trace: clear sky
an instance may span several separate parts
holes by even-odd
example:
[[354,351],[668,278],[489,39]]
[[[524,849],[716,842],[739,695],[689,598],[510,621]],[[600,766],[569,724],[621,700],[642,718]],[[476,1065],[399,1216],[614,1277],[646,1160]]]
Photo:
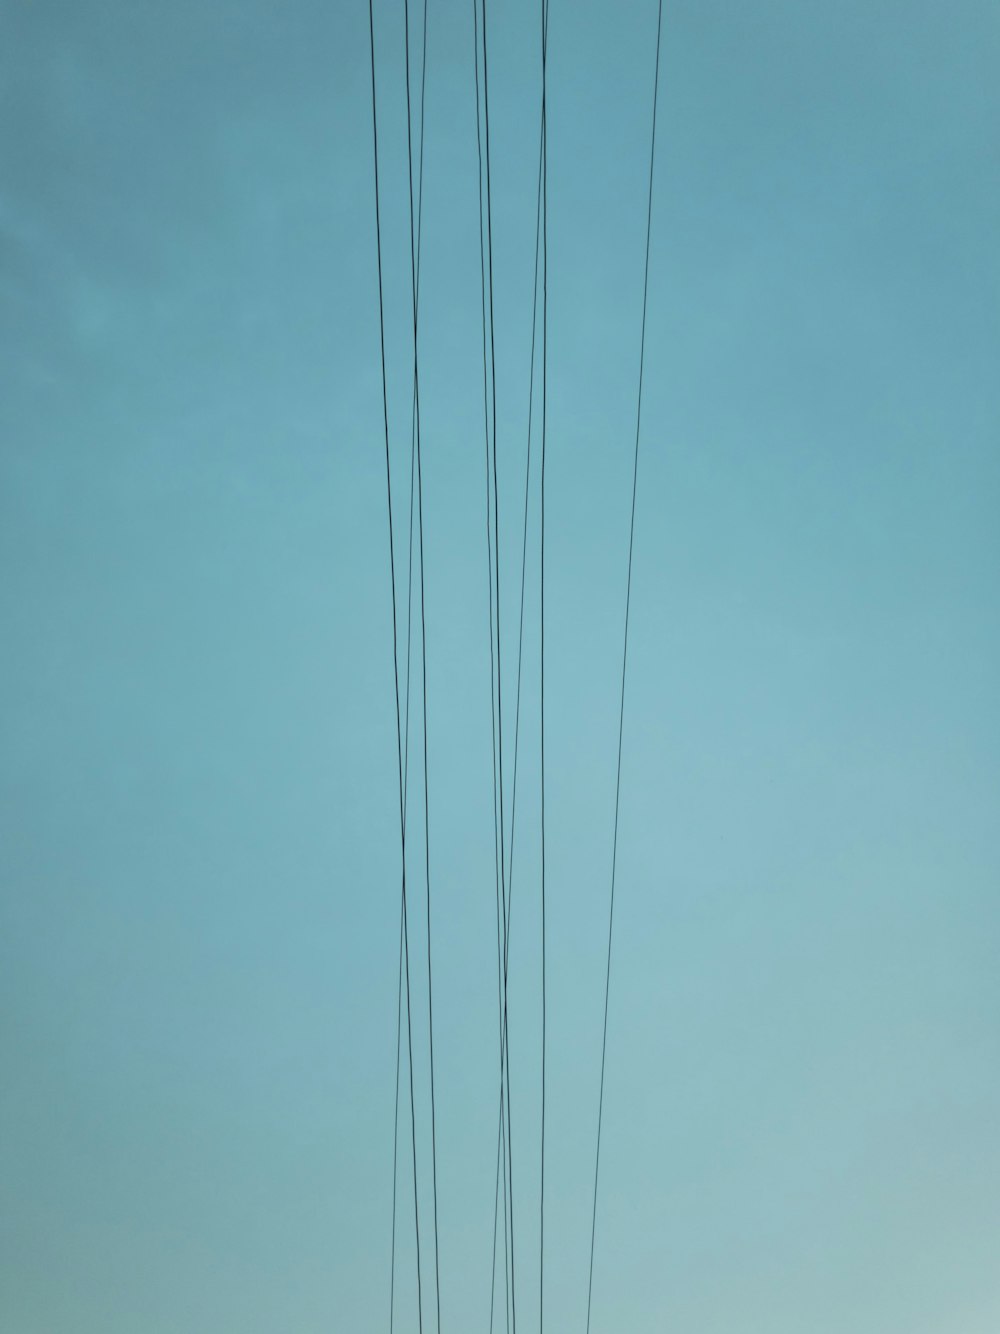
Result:
[[[399,863],[366,6],[363,0],[9,3],[0,12],[0,1330],[2,1334],[376,1334],[388,1327]],[[994,1334],[1000,1327],[1000,10],[992,0],[666,0],[593,1334]],[[549,997],[546,1329],[583,1332],[641,290],[655,0],[551,0],[546,733]],[[421,344],[442,1330],[486,1334],[498,1082],[484,470],[471,3],[429,0]],[[525,444],[539,82],[538,12],[521,0],[490,4],[490,54],[503,625],[514,623]],[[538,845],[537,513],[528,540],[527,662],[511,967],[520,1329],[537,1328]],[[377,0],[391,431],[404,531],[410,360],[402,4]],[[422,1241],[429,1247],[426,1025],[415,1028]],[[415,1330],[412,1200],[401,1173],[399,1331]]]

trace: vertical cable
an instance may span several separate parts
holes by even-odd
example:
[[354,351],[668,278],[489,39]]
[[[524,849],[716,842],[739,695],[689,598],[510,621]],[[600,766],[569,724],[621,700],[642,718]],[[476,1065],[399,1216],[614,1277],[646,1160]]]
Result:
[[[505,884],[505,831],[504,810],[500,603],[499,568],[500,563],[498,501],[497,432],[494,299],[492,231],[491,149],[488,79],[487,0],[482,0],[483,116],[485,131],[487,271],[488,276],[493,455],[493,526],[496,635],[497,717],[497,742],[499,785],[500,873],[501,891]],[[504,952],[503,989],[503,1017],[501,1023],[501,1100],[503,1100],[504,1071],[506,1076],[508,1202],[510,1211],[510,1279],[512,1324],[516,1334],[516,1304],[513,1187],[512,1178],[512,1118],[510,1090],[507,972],[506,962],[509,948],[509,925],[506,904],[506,894],[502,892]]]
[[436,1110],[434,1068],[432,978],[428,755],[427,685],[426,660],[426,616],[422,470],[418,357],[417,292],[414,211],[411,90],[410,81],[409,32],[409,0],[404,0],[408,158],[410,222],[411,278],[413,302],[414,366],[414,389],[416,412],[417,498],[420,574],[421,637],[422,668],[425,847],[427,952],[432,1146],[432,1172],[435,1249],[435,1282],[437,1329],[440,1334],[440,1285],[438,1207],[436,1156]]
[[539,1262],[540,1266],[539,1301],[539,1329],[542,1334],[544,1315],[544,1230],[545,1162],[546,1061],[546,924],[545,766],[545,489],[547,422],[547,81],[547,0],[542,0],[541,11],[542,78],[542,326],[542,414],[540,488],[540,734],[541,818],[541,949],[542,1011],[541,1124],[540,1218]]
[[378,162],[377,108],[373,4],[369,2],[372,108],[380,328],[380,345],[382,378],[391,587],[392,594],[393,668],[395,698],[402,862],[401,883],[401,908],[407,1006],[408,1047],[410,1062],[411,1135],[413,1164],[415,1231],[416,1236],[419,1328],[422,1332],[422,1309],[417,1168],[412,1051],[412,1038],[406,884],[405,829],[403,789],[403,766],[398,663],[398,642],[393,531],[385,350],[385,329],[380,220],[381,215]]
[[[404,834],[408,808],[408,770],[410,723],[410,708],[414,508],[415,483],[416,398],[415,387],[411,410],[411,443],[407,586],[407,618],[403,758],[403,820]],[[394,1294],[396,1237],[399,1082],[403,958],[403,916],[401,907],[401,919],[397,1008],[397,1037],[396,1088],[394,1103],[392,1242],[391,1253],[390,1316],[390,1334],[394,1326]],[[416,263],[417,302],[419,306],[422,217],[427,34],[427,0],[423,0],[423,20],[418,183]]]
[[598,1122],[595,1162],[587,1310],[587,1333],[590,1328],[598,1182],[607,1042],[607,1027],[610,975],[621,779],[621,764],[631,584],[635,522],[648,287],[656,123],[663,2],[659,0],[647,206],[647,222],[636,422],[625,617],[621,681],[620,710],[609,916]]
[[496,1247],[502,1174],[504,1210],[505,1298],[508,1327],[510,1319],[509,1301],[507,1180],[508,1143],[504,1131],[504,1015],[503,962],[507,951],[506,910],[504,906],[501,852],[503,833],[500,827],[500,812],[497,773],[497,693],[499,689],[494,630],[494,557],[491,514],[489,375],[487,352],[486,273],[483,196],[484,192],[479,67],[479,31],[478,0],[473,0],[474,84],[476,103],[476,132],[478,171],[477,186],[479,221],[483,386],[486,499],[486,531],[490,652],[490,684],[496,909],[497,926],[498,999],[500,1021],[500,1097],[491,1274],[490,1329],[492,1334],[495,1300]]

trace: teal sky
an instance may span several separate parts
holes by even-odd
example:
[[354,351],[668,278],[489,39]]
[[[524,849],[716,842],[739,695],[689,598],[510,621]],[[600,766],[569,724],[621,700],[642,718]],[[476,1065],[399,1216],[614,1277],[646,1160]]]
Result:
[[[400,869],[366,11],[364,2],[7,3],[0,16],[0,1330],[2,1334],[376,1334],[387,1329]],[[992,0],[666,0],[593,1334],[994,1334],[1000,1326],[1000,11]],[[546,1163],[546,1330],[583,1334],[656,11],[655,1],[552,0],[550,54],[546,717],[549,1066]],[[420,342],[442,1331],[487,1331],[498,1078],[472,4],[430,0]],[[526,422],[539,95],[538,12],[520,0],[489,6],[503,625],[515,625]],[[519,1328],[536,1330],[539,1028],[537,512],[532,514],[511,974]],[[411,350],[402,3],[377,0],[391,430],[399,532],[405,531]],[[415,1015],[422,1242],[430,1237],[427,1041],[423,1010]],[[401,1171],[397,1329],[415,1331],[412,1198]],[[413,818],[414,906],[422,907],[420,819]],[[503,644],[505,693],[515,673],[513,636]],[[414,987],[423,996],[416,916]]]

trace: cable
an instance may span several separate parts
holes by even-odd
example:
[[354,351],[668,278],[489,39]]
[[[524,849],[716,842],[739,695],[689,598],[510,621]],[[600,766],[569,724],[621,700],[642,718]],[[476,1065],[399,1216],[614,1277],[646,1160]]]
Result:
[[541,1129],[539,1268],[539,1332],[543,1331],[544,1303],[544,1224],[545,1168],[546,1056],[546,897],[545,800],[545,489],[547,414],[547,246],[547,11],[546,0],[541,2],[542,83],[542,275],[542,418],[540,490],[540,675],[541,877],[541,944],[542,1022]]
[[[522,552],[518,652],[510,838],[507,862],[507,880],[505,910],[507,921],[507,944],[509,949],[515,833],[523,647],[524,615],[526,579],[526,545],[528,518],[531,457],[537,310],[538,304],[538,279],[540,246],[542,167],[542,144],[540,132],[536,209],[536,228],[533,291],[533,306],[528,406],[528,421],[522,537]],[[505,1013],[501,1044],[501,1059],[503,1063],[507,1037],[506,1017]],[[505,950],[504,973],[506,977],[509,958]]]
[[[493,494],[494,522],[493,526],[496,635],[497,716],[497,745],[499,780],[500,882],[502,892],[506,882],[504,810],[500,608],[496,384],[492,224],[491,154],[488,78],[488,57],[486,0],[482,0],[483,101],[486,156],[486,229],[487,239],[493,444]],[[506,896],[505,891],[501,894],[503,911],[503,1015],[501,1021],[501,1125],[502,1129],[505,1071],[506,1075],[507,1142],[507,1191],[510,1213],[510,1297],[513,1330],[516,1334],[516,1298],[513,1188],[512,1171],[512,1119],[510,1089],[507,972],[506,962],[509,954],[509,926]],[[477,134],[479,105],[477,90]],[[482,174],[480,149],[480,192]]]
[[[412,604],[413,540],[414,525],[413,520],[416,436],[416,382],[414,388],[411,406],[411,428],[410,493],[408,549],[407,627],[406,694],[404,720],[404,809],[405,813],[408,772],[408,762],[410,695],[410,664]],[[415,302],[419,310],[421,256],[424,143],[424,125],[426,74],[427,32],[427,0],[423,2],[423,17],[418,179]]]
[[[524,614],[526,579],[526,545],[529,503],[534,390],[534,380],[538,303],[538,283],[542,198],[542,128],[540,123],[536,203],[536,228],[533,285],[533,303],[529,384],[527,444],[522,535],[521,570],[513,777],[511,801],[511,824],[505,900],[506,936],[503,971],[505,982],[508,973],[515,830],[523,650]],[[509,1053],[507,1049],[507,1014],[505,1008],[501,1038],[501,1075],[500,1124],[498,1128],[498,1177],[499,1173],[499,1144],[503,1113],[503,1071],[506,1057],[509,1082]],[[492,1271],[495,1275],[495,1257],[497,1223],[499,1207],[499,1180],[495,1192],[494,1240]],[[484,303],[484,410],[486,406],[485,327],[485,307]],[[478,55],[476,72],[477,90],[477,143],[478,139]],[[493,1326],[493,1291],[491,1287],[491,1334]],[[546,2],[544,20],[547,31],[548,7]],[[476,0],[474,0],[474,20],[476,15]]]
[[379,299],[381,368],[382,376],[391,587],[392,596],[393,660],[399,781],[400,819],[402,862],[401,909],[406,981],[408,1044],[410,1063],[411,1134],[413,1161],[415,1230],[416,1235],[419,1327],[422,1333],[422,1310],[417,1169],[412,1053],[412,1026],[410,1012],[410,986],[406,884],[405,831],[402,748],[398,664],[398,640],[396,606],[394,546],[392,515],[391,479],[384,330],[385,328],[381,244],[376,85],[373,0],[369,0],[371,72],[375,193]]
[[[408,761],[409,755],[412,616],[413,533],[416,426],[416,398],[415,387],[411,410],[411,442],[407,596],[407,619],[403,762],[403,822],[404,834],[408,807]],[[394,1109],[392,1236],[390,1296],[390,1334],[394,1326],[394,1300],[396,1235],[399,1081],[403,956],[403,917],[401,904],[401,921],[398,971],[397,1018],[397,1048]],[[418,181],[416,264],[416,293],[419,306],[422,218],[427,32],[427,0],[423,0],[423,23]]]
[[403,915],[401,906],[397,1001],[397,1037],[394,1104],[393,1177],[390,1282],[390,1334],[393,1330],[394,1316],[395,1246],[396,1240],[397,1181],[399,1090],[399,1074],[400,1066],[403,962]]
[[607,1028],[617,848],[621,779],[621,764],[631,584],[636,502],[647,306],[653,182],[663,0],[659,0],[657,31],[647,209],[647,224],[640,351],[628,564],[621,684],[619,729],[609,919],[598,1123],[595,1163],[587,1311],[587,1334],[590,1328],[598,1181],[607,1039]]
[[507,1182],[507,1144],[504,1134],[504,1086],[503,961],[507,951],[506,908],[503,904],[503,879],[501,857],[503,832],[499,825],[499,799],[497,775],[497,666],[494,645],[494,598],[493,543],[491,525],[489,376],[487,356],[486,285],[483,197],[483,172],[479,69],[479,35],[478,0],[473,0],[474,72],[476,107],[476,123],[481,290],[482,345],[486,499],[486,539],[488,563],[488,596],[490,651],[490,684],[495,872],[497,923],[498,1000],[500,1013],[500,1096],[491,1273],[490,1330],[492,1334],[495,1306],[496,1248],[502,1168],[504,1212],[505,1288],[505,1308],[508,1330],[510,1323],[509,1296]]
[[431,1111],[432,1133],[432,1172],[435,1251],[435,1282],[437,1329],[440,1334],[440,1282],[438,1210],[436,1155],[436,1111],[433,1044],[430,860],[426,646],[426,615],[422,472],[418,355],[417,300],[413,181],[412,121],[409,48],[409,0],[404,0],[408,158],[410,221],[411,279],[413,299],[414,379],[416,430],[418,530],[419,536],[422,672],[426,904]]
[[540,131],[536,210],[536,224],[531,345],[529,384],[527,446],[522,537],[522,551],[517,679],[516,695],[510,841],[507,862],[507,912],[509,917],[512,888],[519,740],[526,567],[526,542],[527,536],[533,412],[536,327],[542,192],[542,140]]

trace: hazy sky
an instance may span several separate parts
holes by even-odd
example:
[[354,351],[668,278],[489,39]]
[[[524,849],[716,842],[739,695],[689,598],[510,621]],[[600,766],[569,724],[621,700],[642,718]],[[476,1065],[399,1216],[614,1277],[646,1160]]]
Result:
[[[2,1334],[370,1334],[388,1329],[399,841],[365,0],[56,4],[10,0],[0,14],[0,1330]],[[666,0],[593,1334],[992,1334],[1000,1327],[1000,11],[993,0]],[[583,1334],[640,310],[655,1],[551,0],[546,769],[549,981],[546,1329]],[[487,1332],[498,1066],[472,4],[429,0],[421,344],[442,1330]],[[489,13],[503,624],[514,624],[525,449],[540,69],[535,5],[493,2]],[[537,1329],[538,861],[537,512],[530,517],[522,767],[511,970],[519,1329]],[[405,531],[411,345],[402,3],[376,3],[391,427],[400,532]],[[430,1246],[426,1022],[414,1015],[422,1242]],[[412,1197],[400,1172],[399,1331],[415,1330]],[[415,909],[422,909],[419,819],[413,828]],[[416,916],[414,989],[425,986]]]

